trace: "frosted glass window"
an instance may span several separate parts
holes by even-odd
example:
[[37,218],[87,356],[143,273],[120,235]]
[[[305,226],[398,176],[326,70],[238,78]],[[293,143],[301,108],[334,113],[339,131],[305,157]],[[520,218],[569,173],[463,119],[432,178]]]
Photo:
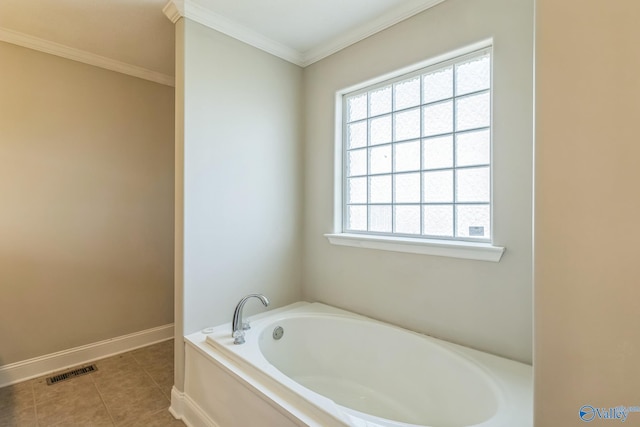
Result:
[[370,144],[374,145],[392,142],[392,130],[391,115],[372,119],[370,122]]
[[380,82],[343,95],[343,190],[343,231],[371,233],[428,239],[447,239],[491,242],[492,182],[491,146],[492,131],[491,47],[454,58]]
[[394,144],[395,153],[394,158],[394,171],[398,172],[415,171],[420,169],[420,156],[421,150],[420,145],[420,141],[416,139],[416,141]]
[[453,202],[453,170],[444,170],[446,171],[427,172],[423,174],[423,187],[424,201],[430,203],[449,203]]
[[423,75],[423,102],[428,103],[453,97],[453,67],[451,66]]
[[358,178],[348,178],[347,195],[348,203],[353,204],[366,204],[367,200],[367,177],[362,177]]
[[367,149],[362,149],[348,152],[347,169],[347,176],[367,175]]
[[400,206],[395,206],[394,223],[394,232],[401,234],[420,234],[421,230],[420,205],[402,205]]
[[350,230],[357,231],[367,231],[367,206],[349,206],[347,212],[347,225]]
[[392,179],[391,175],[385,175],[381,176],[370,177],[369,180],[370,198],[369,196],[370,203],[392,203],[392,184],[391,186]]
[[489,203],[490,199],[490,171],[488,167],[483,167],[481,168],[476,168],[460,169],[456,170],[456,202],[462,202],[466,203],[471,202],[482,202]]
[[375,116],[383,114],[390,113],[392,109],[392,89],[390,85],[386,87],[382,88],[371,92],[369,96],[369,116]]
[[367,95],[363,94],[349,99],[347,102],[347,109],[348,121],[350,122],[363,119],[367,117]]
[[394,85],[394,91],[395,111],[420,105],[420,77],[415,77],[415,78],[398,83]]
[[424,206],[423,211],[423,222],[424,226],[423,233],[428,236],[447,237],[453,237],[453,205],[434,205],[430,206]]
[[449,133],[453,131],[453,101],[447,101],[441,103],[433,104],[423,107],[423,137],[431,136],[441,134]]
[[370,149],[370,174],[390,173],[392,169],[392,164],[391,153],[392,149],[391,145],[387,145],[383,146],[375,147]]
[[490,55],[485,55],[485,56],[474,58],[468,61],[456,64],[456,95],[461,95],[482,90],[489,89],[490,85]]
[[456,135],[456,166],[463,166],[484,165],[490,163],[490,133],[489,129],[482,129],[484,130],[461,133]]
[[462,131],[477,128],[488,127],[490,124],[490,94],[486,92],[481,94],[473,95],[456,99],[456,131]]
[[428,138],[423,141],[423,168],[426,169],[453,168],[453,135],[448,135],[440,137]]
[[348,148],[350,149],[363,147],[367,145],[367,123],[368,122],[364,121],[353,123],[348,125],[347,130]]
[[381,232],[387,232],[387,233],[392,231],[392,205],[374,205],[369,207],[369,227],[370,231]]
[[401,141],[420,137],[420,111],[417,107],[416,109],[401,112],[394,115],[395,120],[394,129],[394,141]]
[[457,236],[460,237],[474,239],[487,239],[490,235],[490,205],[456,205],[456,222]]
[[394,178],[394,189],[395,203],[420,203],[420,173],[411,173],[409,174],[397,174]]

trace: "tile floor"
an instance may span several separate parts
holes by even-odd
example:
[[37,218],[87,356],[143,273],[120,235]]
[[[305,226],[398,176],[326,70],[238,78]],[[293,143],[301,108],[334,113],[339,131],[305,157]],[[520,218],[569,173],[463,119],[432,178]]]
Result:
[[46,385],[46,377],[30,380],[0,389],[0,427],[44,427],[53,426],[60,427],[137,426],[144,427],[185,426],[182,422],[174,419],[168,411],[171,389],[173,382],[173,339],[109,358],[95,361],[98,371],[50,385]]

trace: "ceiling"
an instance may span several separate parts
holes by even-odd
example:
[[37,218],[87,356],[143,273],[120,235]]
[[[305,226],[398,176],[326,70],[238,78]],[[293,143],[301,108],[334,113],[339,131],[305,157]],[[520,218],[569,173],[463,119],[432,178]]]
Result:
[[172,15],[167,10],[173,9],[173,19],[184,16],[223,32],[299,65],[305,66],[444,0],[175,0],[145,0],[0,0],[0,40],[31,47],[28,43],[14,41],[27,37],[37,45],[47,41],[59,48],[68,48],[133,66],[166,76],[174,76],[174,26],[167,17]]

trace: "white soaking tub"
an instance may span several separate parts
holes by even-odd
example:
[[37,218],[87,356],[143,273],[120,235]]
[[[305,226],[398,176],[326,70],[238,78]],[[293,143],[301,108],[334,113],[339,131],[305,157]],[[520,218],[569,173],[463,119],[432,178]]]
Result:
[[390,427],[413,426],[452,427],[472,426],[493,427],[532,427],[532,371],[530,366],[415,333],[361,316],[318,303],[297,303],[290,306],[254,316],[244,344],[234,345],[229,324],[219,326],[209,334],[198,333],[186,337],[186,369],[183,418],[187,424],[194,426],[250,427],[319,426]]

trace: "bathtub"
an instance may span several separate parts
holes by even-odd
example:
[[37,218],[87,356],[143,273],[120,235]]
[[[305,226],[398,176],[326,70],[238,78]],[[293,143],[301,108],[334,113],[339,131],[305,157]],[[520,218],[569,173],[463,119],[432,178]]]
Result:
[[280,427],[295,426],[412,427],[421,426],[444,427],[532,427],[532,371],[530,366],[422,335],[322,304],[302,302],[254,316],[244,345],[233,345],[230,323],[185,337],[185,388],[180,411],[186,424],[193,427]]

